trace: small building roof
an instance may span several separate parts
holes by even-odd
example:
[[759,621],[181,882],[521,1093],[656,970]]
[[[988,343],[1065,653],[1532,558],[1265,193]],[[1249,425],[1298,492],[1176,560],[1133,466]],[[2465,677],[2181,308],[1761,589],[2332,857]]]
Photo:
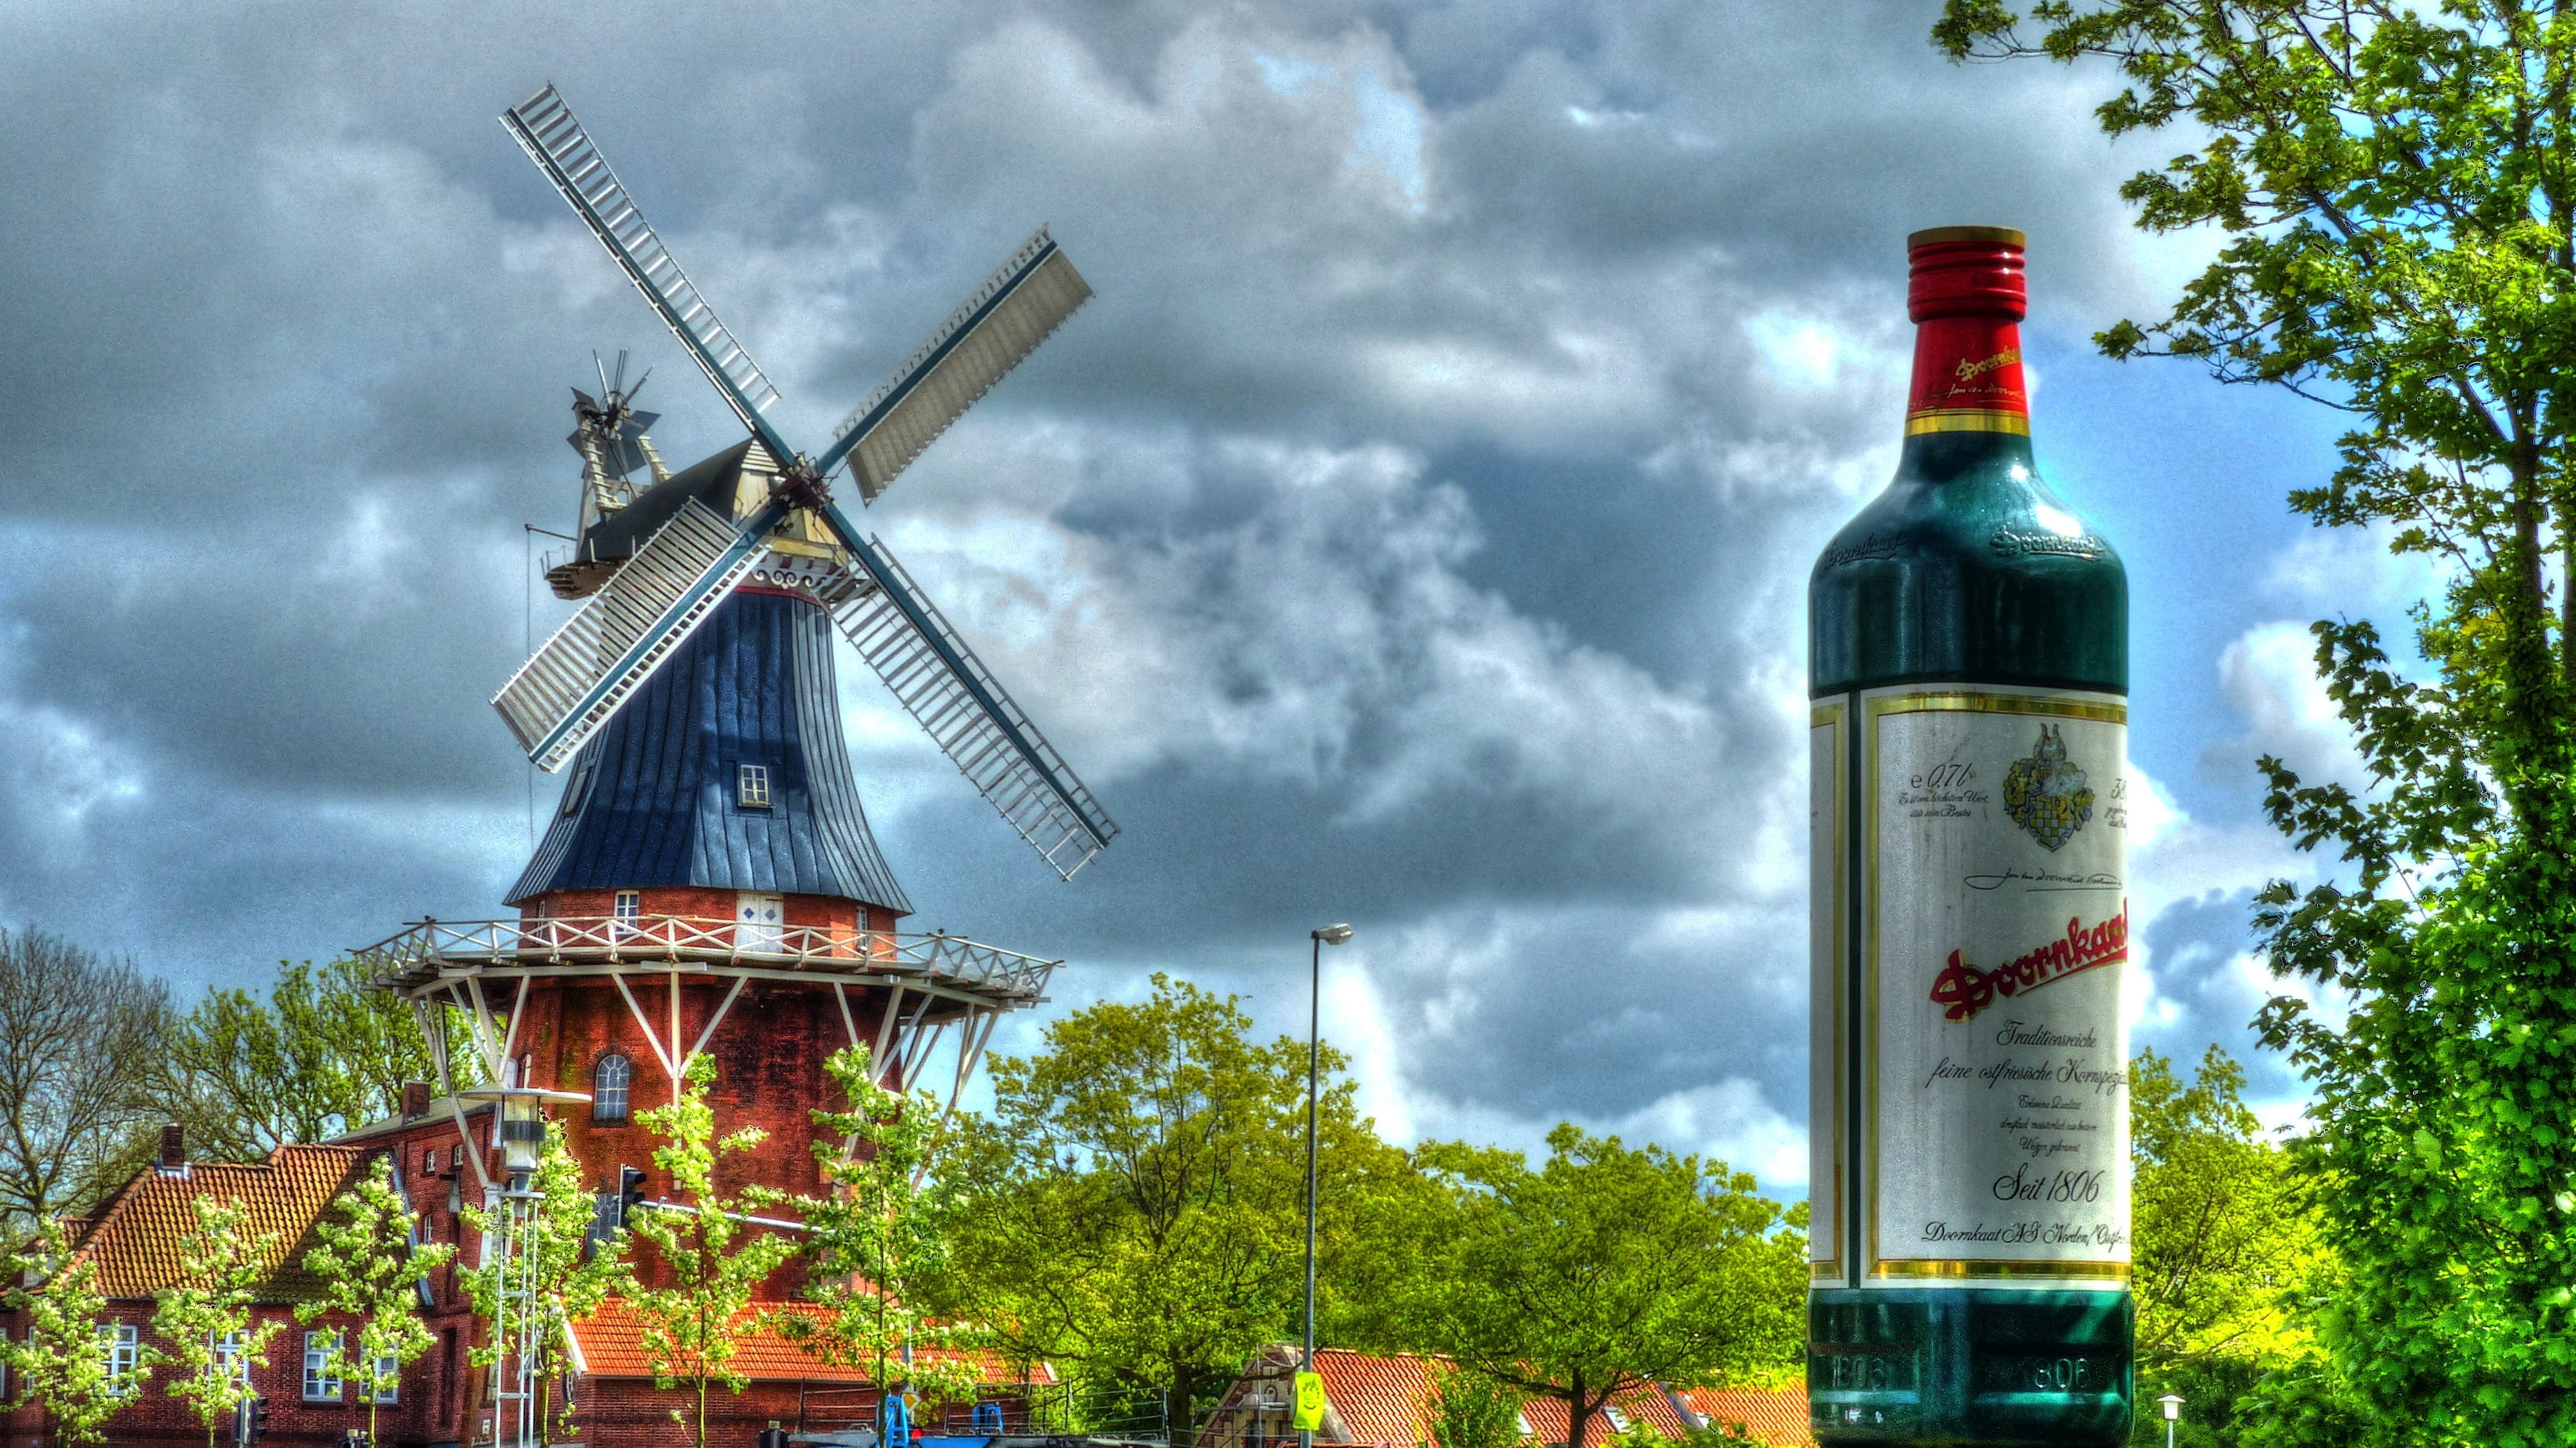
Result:
[[346,1188],[372,1153],[356,1146],[290,1145],[275,1148],[264,1163],[246,1164],[191,1162],[175,1170],[148,1166],[118,1191],[77,1240],[72,1260],[96,1263],[98,1292],[109,1300],[145,1299],[183,1279],[182,1241],[197,1224],[194,1203],[200,1198],[242,1203],[248,1210],[247,1232],[270,1240],[262,1256],[267,1272],[258,1295],[263,1303],[305,1302],[318,1295],[320,1284],[299,1265],[316,1220]]
[[1740,1387],[1691,1389],[1678,1394],[1684,1406],[1704,1424],[1732,1425],[1750,1434],[1756,1442],[1786,1448],[1813,1448],[1806,1388],[1803,1375],[1778,1388]]
[[[787,1339],[755,1312],[744,1313],[732,1335],[736,1350],[730,1368],[755,1380],[831,1382],[866,1385],[874,1381],[867,1368],[835,1365]],[[591,1377],[646,1378],[654,1376],[651,1358],[644,1345],[644,1324],[627,1301],[611,1297],[591,1317],[572,1326],[583,1372]],[[968,1354],[986,1384],[1053,1383],[1052,1369],[1040,1362],[1024,1371],[989,1353]],[[792,1309],[827,1323],[835,1315],[824,1308],[801,1304]],[[934,1358],[954,1355],[935,1351],[923,1355]]]
[[[1372,1354],[1349,1349],[1318,1348],[1314,1367],[1324,1383],[1327,1410],[1318,1442],[1362,1448],[1413,1448],[1433,1442],[1432,1425],[1437,1413],[1437,1377],[1449,1360],[1434,1355]],[[1232,1387],[1200,1439],[1201,1448],[1223,1448],[1244,1436],[1223,1426],[1224,1415],[1258,1408],[1285,1413],[1286,1386],[1302,1352],[1293,1344],[1268,1348]],[[1616,1396],[1612,1403],[1629,1427],[1648,1423],[1668,1437],[1680,1437],[1690,1425],[1672,1398],[1661,1386],[1647,1385]],[[1563,1444],[1569,1424],[1563,1402],[1535,1397],[1525,1403],[1521,1415],[1535,1444]],[[1604,1448],[1624,1431],[1621,1424],[1597,1413],[1587,1425],[1585,1448]],[[1803,1425],[1804,1398],[1798,1402]]]

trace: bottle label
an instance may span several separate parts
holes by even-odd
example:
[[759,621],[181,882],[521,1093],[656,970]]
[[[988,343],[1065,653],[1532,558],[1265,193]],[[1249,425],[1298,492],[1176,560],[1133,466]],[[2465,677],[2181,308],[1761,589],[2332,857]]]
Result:
[[2016,323],[1990,316],[1949,316],[1928,318],[1918,324],[1906,428],[1907,435],[1947,431],[1997,431],[2028,435],[2028,402]]
[[[1815,855],[1815,1009],[1836,1023],[1816,1040],[1817,1219],[1834,1225],[1815,1234],[1817,1274],[1886,1285],[2037,1279],[2061,1286],[2120,1286],[2129,1267],[2128,1050],[2121,1004],[2130,922],[2126,876],[2125,700],[2100,693],[1939,684],[1871,690],[1818,708],[1814,760]],[[1862,1249],[1857,1265],[1840,1260],[1846,1236]]]

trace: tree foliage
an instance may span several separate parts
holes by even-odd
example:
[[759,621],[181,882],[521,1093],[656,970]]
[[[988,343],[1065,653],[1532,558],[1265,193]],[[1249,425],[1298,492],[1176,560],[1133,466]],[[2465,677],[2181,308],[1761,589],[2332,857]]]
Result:
[[166,988],[125,960],[110,960],[35,927],[15,932],[0,926],[0,1230],[21,1238],[57,1217],[85,1215],[151,1157],[154,1148],[148,1091],[172,1017]]
[[1806,1274],[1805,1204],[1787,1208],[1756,1194],[1754,1177],[1694,1158],[1589,1135],[1568,1124],[1550,1132],[1548,1161],[1534,1171],[1519,1153],[1453,1144],[1426,1145],[1416,1157],[1449,1191],[1449,1202],[1419,1244],[1426,1258],[1392,1315],[1395,1331],[1415,1350],[1440,1353],[1489,1380],[1566,1404],[1569,1443],[1582,1443],[1590,1419],[1615,1397],[1657,1384],[1680,1389],[1795,1370],[1804,1343]]
[[1437,1363],[1431,1377],[1428,1411],[1432,1448],[1519,1448],[1526,1437],[1519,1422],[1524,1395],[1518,1389],[1450,1363]]
[[[2311,1317],[2312,1300],[2334,1283],[2335,1260],[2282,1147],[2266,1138],[2256,1117],[2243,1103],[2244,1071],[2214,1045],[2189,1079],[2153,1050],[2140,1053],[2131,1069],[2134,1256],[2139,1402],[2178,1391],[2191,1407],[2178,1444],[2198,1448],[2239,1442],[2238,1402],[2266,1377],[2312,1378],[2322,1370]],[[2139,1415],[2135,1442],[2162,1444],[2165,1426],[2148,1413]]]
[[[169,1119],[183,1124],[200,1153],[210,1159],[258,1160],[279,1144],[321,1142],[399,1111],[405,1082],[438,1079],[434,1060],[408,1002],[391,993],[369,989],[360,962],[342,958],[323,965],[280,963],[278,975],[265,997],[238,988],[212,989],[171,1030],[160,1069],[150,1074],[154,1106]],[[462,1087],[480,1079],[479,1061],[470,1050],[458,1050],[451,1059],[453,1084]]]
[[298,1320],[310,1324],[334,1313],[355,1327],[354,1337],[345,1325],[330,1336],[324,1371],[356,1387],[368,1413],[368,1440],[375,1443],[380,1394],[397,1386],[401,1366],[421,1356],[435,1341],[421,1317],[424,1282],[457,1251],[454,1245],[415,1243],[416,1216],[394,1187],[391,1162],[381,1158],[370,1164],[313,1225],[317,1244],[307,1251],[301,1264],[322,1283],[323,1297],[296,1307]]
[[2123,186],[2146,229],[2215,228],[2225,246],[2161,322],[2116,325],[2096,340],[2115,357],[2161,352],[2199,359],[2225,380],[2279,383],[2353,415],[2337,470],[2290,502],[2319,525],[2378,527],[2396,550],[2439,558],[2449,581],[2413,615],[2421,668],[2394,660],[2369,621],[2318,623],[2318,669],[2368,771],[2361,781],[2311,781],[2266,758],[2269,815],[2301,847],[2340,855],[2339,879],[2304,890],[2279,881],[2262,892],[2257,922],[2272,967],[2350,1002],[2340,1022],[2285,994],[2261,1018],[2267,1043],[2289,1049],[2317,1098],[2298,1164],[2347,1267],[2317,1328],[2332,1357],[2262,1429],[2276,1441],[2335,1442],[2338,1393],[2354,1394],[2365,1442],[2518,1446],[2576,1440],[2576,1259],[2567,1242],[2576,1200],[2576,1139],[2562,1123],[2576,1055],[2569,686],[2576,606],[2576,477],[2570,470],[2576,354],[2576,16],[2565,4],[2466,0],[2112,0],[2034,5],[2025,23],[2000,0],[1951,0],[1934,38],[1954,55],[2108,61],[2122,84],[2097,112],[2110,134],[2177,129],[2188,150]]
[[761,1199],[725,1194],[716,1183],[719,1158],[751,1151],[767,1137],[764,1129],[749,1126],[718,1139],[705,1089],[717,1073],[712,1057],[696,1055],[683,1068],[684,1087],[678,1101],[639,1112],[636,1120],[664,1141],[652,1154],[685,1210],[657,1208],[640,1211],[627,1224],[634,1236],[652,1247],[657,1272],[648,1278],[636,1263],[625,1298],[642,1325],[643,1346],[659,1388],[687,1387],[694,1405],[688,1414],[673,1412],[690,1426],[694,1448],[706,1448],[706,1412],[710,1387],[718,1382],[738,1394],[750,1380],[733,1368],[737,1334],[746,1328],[756,1287],[798,1252],[798,1243],[781,1233],[740,1220]]
[[[1043,1052],[993,1061],[994,1115],[967,1121],[946,1162],[961,1195],[948,1269],[933,1286],[943,1314],[984,1325],[1002,1354],[1019,1361],[1049,1360],[1096,1389],[1158,1391],[1175,1432],[1263,1345],[1297,1335],[1302,1302],[1306,1043],[1284,1038],[1260,1046],[1236,1000],[1158,974],[1145,1003],[1102,1002],[1047,1025]],[[1319,1271],[1328,1338],[1368,1308],[1368,1275],[1404,1266],[1377,1254],[1372,1237],[1420,1181],[1356,1110],[1340,1054],[1325,1048],[1319,1116]]]
[[833,1364],[866,1368],[875,1384],[905,1383],[909,1397],[930,1402],[972,1401],[981,1380],[969,1351],[981,1336],[924,1310],[930,1286],[947,1267],[948,1233],[957,1221],[957,1190],[947,1178],[927,1175],[940,1135],[938,1103],[926,1093],[905,1095],[878,1084],[867,1046],[851,1046],[832,1055],[826,1068],[846,1100],[846,1110],[814,1109],[811,1118],[826,1133],[811,1145],[829,1188],[822,1197],[797,1199],[815,1277],[806,1294],[824,1313],[784,1310],[774,1316],[781,1331]]
[[220,1430],[231,1422],[238,1406],[253,1396],[251,1372],[268,1365],[268,1344],[285,1325],[281,1318],[260,1319],[255,1310],[256,1296],[269,1273],[276,1234],[249,1232],[250,1213],[242,1203],[198,1195],[191,1203],[194,1221],[177,1245],[182,1268],[177,1280],[157,1293],[152,1328],[178,1372],[165,1383],[166,1392],[187,1402],[207,1431],[208,1448],[215,1448]]
[[20,1399],[40,1405],[51,1422],[58,1442],[68,1445],[103,1443],[108,1419],[138,1398],[160,1355],[149,1342],[140,1342],[132,1371],[112,1372],[108,1344],[115,1328],[98,1287],[96,1262],[72,1253],[62,1223],[48,1222],[24,1247],[0,1259],[10,1285],[0,1302],[24,1316],[24,1335],[3,1345]]

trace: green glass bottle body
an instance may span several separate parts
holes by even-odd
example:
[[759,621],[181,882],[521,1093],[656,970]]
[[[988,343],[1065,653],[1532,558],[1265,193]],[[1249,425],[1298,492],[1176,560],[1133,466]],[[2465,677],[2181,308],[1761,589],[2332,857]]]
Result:
[[2119,1025],[2117,978],[2125,953],[2126,583],[2119,557],[2042,482],[2033,464],[2019,369],[2020,237],[1991,228],[1958,228],[1914,237],[1917,378],[1896,477],[1824,550],[1810,579],[1814,933],[1813,1241],[1808,1378],[1813,1432],[1822,1443],[2111,1446],[2128,1441],[2133,1383],[2127,1268],[2125,1030]]

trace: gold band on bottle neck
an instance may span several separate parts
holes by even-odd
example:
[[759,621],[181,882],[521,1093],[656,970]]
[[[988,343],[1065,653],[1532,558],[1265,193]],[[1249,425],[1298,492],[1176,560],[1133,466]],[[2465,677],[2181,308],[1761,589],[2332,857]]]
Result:
[[1953,432],[1998,432],[2028,437],[2029,433],[2028,417],[2023,413],[1980,409],[1937,409],[1913,413],[1907,419],[1904,431],[1906,436]]

